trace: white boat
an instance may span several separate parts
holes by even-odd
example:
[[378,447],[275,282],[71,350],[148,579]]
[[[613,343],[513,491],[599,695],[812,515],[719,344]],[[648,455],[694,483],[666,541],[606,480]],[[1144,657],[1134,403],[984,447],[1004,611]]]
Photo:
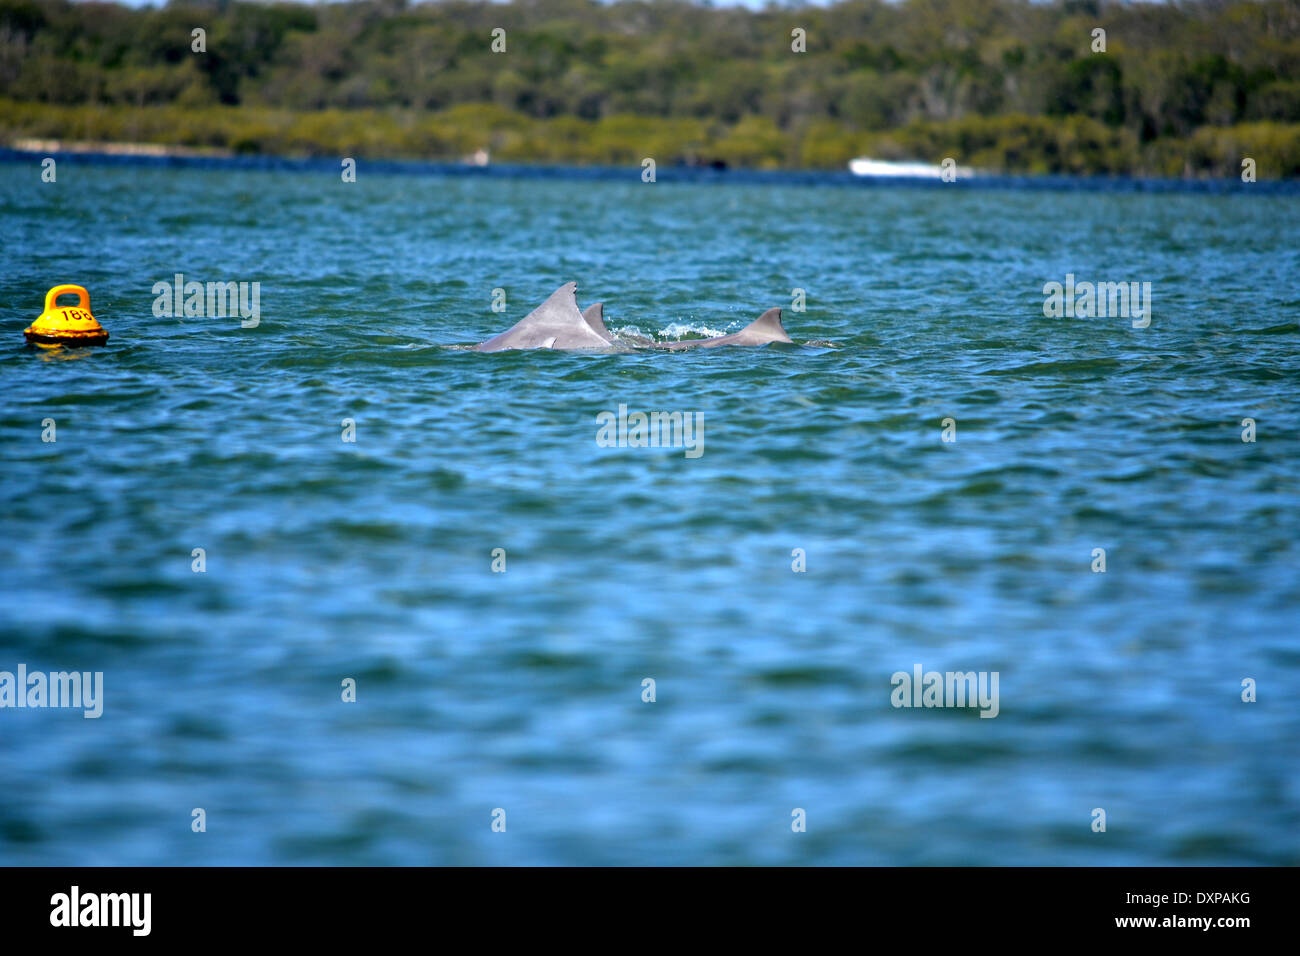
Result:
[[[941,164],[932,164],[915,161],[900,162],[880,160],[862,157],[849,161],[849,169],[855,175],[868,177],[943,179],[944,169]],[[957,178],[965,179],[974,175],[974,171],[968,167],[952,166]]]

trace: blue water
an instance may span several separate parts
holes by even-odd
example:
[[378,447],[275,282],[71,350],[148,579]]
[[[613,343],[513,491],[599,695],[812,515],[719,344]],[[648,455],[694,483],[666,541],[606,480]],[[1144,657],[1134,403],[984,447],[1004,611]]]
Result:
[[[345,185],[334,170],[62,164],[53,185],[30,163],[0,163],[0,475],[0,669],[103,671],[104,716],[54,709],[0,709],[0,864],[784,864],[1300,864],[1300,647],[1300,414],[1300,197],[1284,194],[815,187],[804,182],[664,181],[366,173]],[[503,330],[570,278],[583,304],[603,299],[609,326],[662,336],[732,332],[775,304],[797,345],[685,352],[480,354],[457,349]],[[1000,712],[891,707],[891,674],[924,669],[998,672]],[[58,282],[85,284],[110,344],[76,352],[26,348],[20,335]],[[619,408],[703,413],[705,452],[598,446],[596,415]],[[260,282],[260,325],[225,317],[155,317],[153,284],[173,278]],[[1151,282],[1152,319],[1044,317],[1043,285],[1078,280]]]

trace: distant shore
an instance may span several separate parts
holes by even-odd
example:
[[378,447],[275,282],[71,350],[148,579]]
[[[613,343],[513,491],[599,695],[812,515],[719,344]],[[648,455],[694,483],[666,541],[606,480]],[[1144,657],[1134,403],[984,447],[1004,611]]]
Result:
[[[1300,179],[1265,180],[1246,184],[1238,178],[1183,178],[1061,174],[986,174],[949,183],[935,177],[862,177],[845,170],[764,170],[677,165],[659,168],[656,181],[664,184],[687,183],[729,185],[861,188],[902,187],[915,189],[1045,191],[1114,193],[1209,194],[1255,195],[1259,197],[1300,195]],[[46,152],[14,149],[0,144],[0,164],[39,164],[46,156],[77,164],[130,167],[302,173],[340,179],[341,165],[338,157],[290,157],[261,154],[158,150],[146,144],[99,144],[79,142],[76,150]],[[362,159],[357,162],[358,175],[482,177],[498,179],[572,180],[576,182],[641,182],[641,167],[633,165],[538,163],[493,163],[484,165],[463,161],[392,159]],[[94,146],[112,147],[103,152]]]
[[235,155],[231,150],[214,147],[203,147],[197,148],[156,143],[141,143],[28,138],[19,138],[8,144],[11,149],[17,152],[45,155],[63,153],[114,156],[161,157],[212,157],[227,158]]
[[292,158],[343,157],[440,162],[479,162],[592,166],[641,166],[650,158],[659,167],[842,171],[856,156],[937,163],[952,155],[960,164],[1004,175],[1122,176],[1185,179],[1241,177],[1243,157],[1253,159],[1259,181],[1300,177],[1300,123],[1263,122],[1200,129],[1186,139],[1160,139],[1141,146],[1123,133],[1085,117],[1060,118],[1011,116],[912,124],[896,130],[851,135],[830,124],[813,125],[793,139],[744,118],[734,125],[657,117],[616,116],[590,121],[569,117],[536,119],[489,104],[468,104],[437,112],[386,110],[328,110],[301,112],[255,107],[185,107],[65,106],[0,100],[0,143],[21,151],[184,157],[270,156]]
[[1174,5],[1083,0],[836,0],[816,6],[772,5],[757,10],[668,1],[519,0],[447,2],[230,3],[141,7],[48,0],[18,0],[0,12],[0,144],[37,138],[165,155],[318,157],[519,164],[842,171],[854,158],[970,168],[995,174],[1268,180],[1300,178],[1300,28],[1292,0],[1192,0]]

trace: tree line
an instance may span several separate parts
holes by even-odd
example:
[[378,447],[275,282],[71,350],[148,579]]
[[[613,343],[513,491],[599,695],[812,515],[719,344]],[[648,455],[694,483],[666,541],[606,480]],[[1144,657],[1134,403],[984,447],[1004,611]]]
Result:
[[855,155],[923,159],[1020,172],[1236,174],[1245,155],[1256,159],[1261,177],[1300,175],[1300,4],[1293,0],[1198,0],[1159,4],[1066,0],[1038,4],[1022,0],[846,0],[824,7],[769,6],[759,10],[668,0],[513,0],[507,3],[374,0],[318,5],[181,0],[156,9],[50,0],[0,0],[0,135],[145,141],[246,152],[448,158],[487,148],[500,160],[594,163],[716,163],[763,167],[840,167]]

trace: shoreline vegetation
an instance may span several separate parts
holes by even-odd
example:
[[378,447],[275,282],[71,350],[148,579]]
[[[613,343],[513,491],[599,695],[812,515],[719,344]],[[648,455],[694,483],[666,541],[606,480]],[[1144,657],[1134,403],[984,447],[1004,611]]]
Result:
[[[447,2],[407,5],[403,0],[307,5],[223,2],[140,8],[50,0],[0,0],[0,143],[26,149],[32,140],[95,144],[148,155],[258,155],[464,161],[483,150],[494,162],[591,165],[700,165],[768,169],[843,169],[854,156],[939,163],[945,156],[982,171],[1005,173],[1237,178],[1250,158],[1260,179],[1300,177],[1300,5],[1286,0],[1201,0],[1178,5],[1128,5],[1080,0],[1033,4],[1018,0],[848,0],[818,8],[717,9],[674,0]],[[791,50],[795,28],[806,31],[806,54]],[[493,30],[504,29],[505,52],[493,52]],[[1105,52],[1095,52],[1097,28],[1106,30]],[[203,29],[203,51],[195,52],[194,29]]]

